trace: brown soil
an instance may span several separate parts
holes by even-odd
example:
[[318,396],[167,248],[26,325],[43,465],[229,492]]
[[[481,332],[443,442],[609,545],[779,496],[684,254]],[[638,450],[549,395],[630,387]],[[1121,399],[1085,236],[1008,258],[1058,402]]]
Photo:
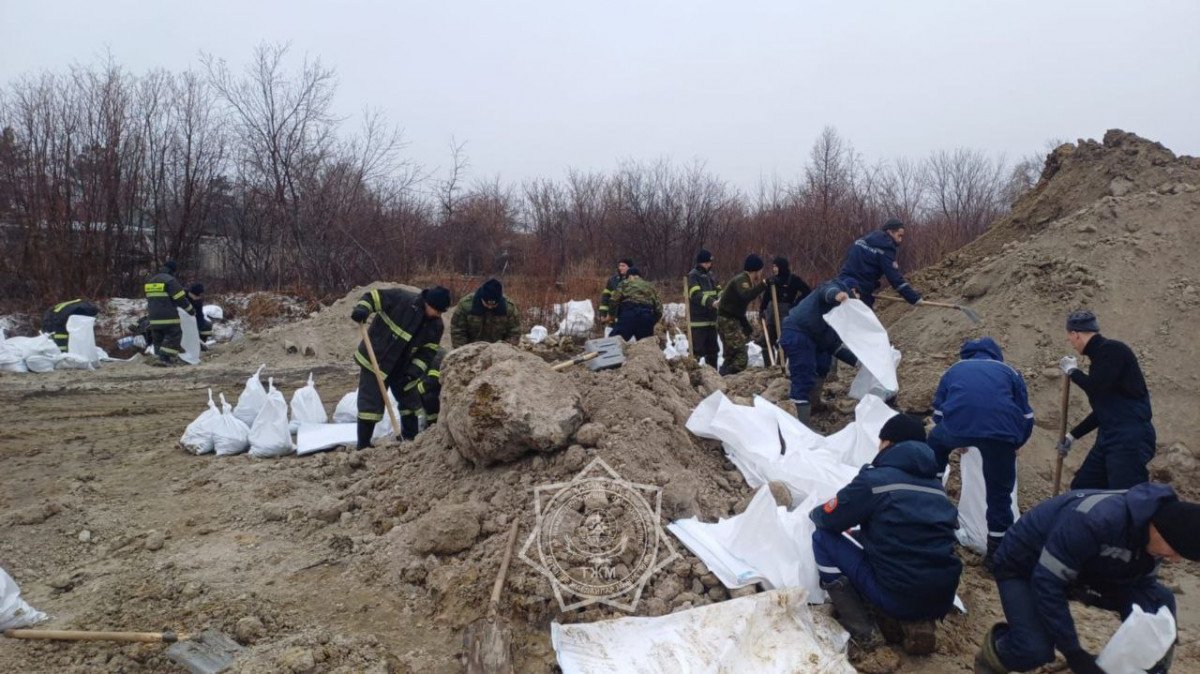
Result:
[[[356,384],[357,371],[350,358],[358,337],[348,315],[363,287],[305,319],[217,348],[201,366],[161,371],[139,363],[108,366],[92,374],[0,375],[0,564],[14,576],[30,604],[54,616],[54,628],[222,630],[248,645],[240,672],[460,672],[462,629],[483,614],[508,525],[517,518],[523,542],[533,524],[532,487],[569,478],[598,456],[631,481],[663,486],[663,520],[693,515],[712,520],[739,512],[751,492],[716,444],[689,436],[683,424],[697,402],[718,387],[744,403],[754,394],[784,401],[788,384],[776,370],[750,371],[723,382],[708,369],[663,361],[652,341],[633,345],[624,368],[595,374],[579,367],[560,373],[583,397],[584,422],[569,449],[486,468],[471,467],[452,447],[446,429],[436,425],[412,443],[387,443],[370,451],[267,460],[189,456],[174,446],[185,425],[201,411],[207,386],[236,398],[247,375],[261,362],[289,397],[313,369],[327,409]],[[1133,136],[1111,132],[1103,144],[1088,142],[1056,150],[1044,182],[982,240],[914,278],[929,297],[958,300],[967,290],[987,323],[977,330],[953,311],[896,307],[882,313],[903,353],[900,405],[909,410],[927,410],[933,388],[965,337],[992,333],[1029,381],[1040,428],[1021,456],[1021,505],[1029,506],[1050,493],[1058,378],[1048,370],[1066,350],[1060,327],[1065,311],[1080,305],[1095,307],[1107,334],[1130,342],[1142,358],[1154,397],[1162,452],[1154,475],[1196,496],[1196,382],[1200,377],[1194,345],[1197,243],[1188,228],[1200,221],[1200,166]],[[598,607],[562,615],[543,576],[514,560],[500,613],[514,627],[517,671],[554,672],[549,622],[590,621],[624,614]],[[961,552],[968,566],[959,592],[971,612],[946,619],[937,654],[927,658],[881,657],[859,663],[864,671],[967,672],[981,634],[1002,615],[993,585],[970,552]],[[0,672],[181,672],[164,658],[162,646],[0,642]],[[730,597],[703,565],[676,543],[682,558],[654,578],[637,609],[639,615],[657,615]],[[1165,568],[1163,578],[1179,595],[1181,646],[1173,672],[1197,672],[1200,649],[1192,637],[1200,617],[1200,583],[1192,565]],[[829,409],[816,415],[820,427],[832,431],[849,420],[853,402],[841,398],[852,374],[844,368],[825,392]],[[1076,614],[1084,640],[1096,651],[1118,623],[1113,616],[1082,608]],[[579,346],[558,342],[528,348],[546,360],[558,360]],[[1077,450],[1068,461],[1068,476],[1085,452]],[[1086,407],[1076,400],[1070,418],[1081,419]]]

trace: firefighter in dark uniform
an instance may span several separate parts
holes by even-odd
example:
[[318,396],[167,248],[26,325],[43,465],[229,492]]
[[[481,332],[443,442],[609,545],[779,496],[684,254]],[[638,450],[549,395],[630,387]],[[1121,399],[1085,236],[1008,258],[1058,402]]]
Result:
[[616,307],[611,305],[610,300],[612,295],[620,284],[627,278],[629,269],[633,267],[633,260],[629,258],[623,258],[618,262],[617,269],[617,273],[609,278],[602,292],[599,307],[599,315],[601,323],[607,323],[612,322]]
[[403,396],[398,399],[402,438],[410,440],[416,437],[419,427],[419,415],[424,414],[427,427],[437,422],[440,409],[441,372],[440,367],[446,353],[445,349],[439,348],[423,377],[411,381],[405,385]]
[[691,339],[696,343],[689,345],[698,363],[702,359],[711,367],[717,368],[719,349],[716,325],[718,300],[721,291],[721,287],[712,271],[713,257],[709,250],[701,249],[696,256],[696,266],[689,273],[687,279],[691,321],[690,320]]
[[80,299],[73,299],[54,306],[45,313],[42,320],[41,331],[51,335],[56,344],[62,352],[67,352],[69,337],[65,326],[70,316],[77,315],[89,317],[96,317],[99,312],[98,306]]
[[185,290],[174,276],[177,268],[175,261],[168,259],[158,273],[148,278],[144,285],[151,338],[157,359],[153,364],[159,366],[169,366],[177,363],[177,357],[180,353],[182,336],[181,321],[177,309],[183,309],[190,315],[194,315],[192,305],[189,301]]
[[[364,323],[372,313],[375,317],[368,330],[368,335],[386,386],[398,400],[402,395],[407,384],[426,375],[439,349],[444,327],[441,315],[449,307],[451,299],[449,291],[441,286],[435,286],[418,292],[412,292],[402,289],[378,289],[369,291],[362,296],[351,314],[352,321]],[[358,390],[358,449],[370,447],[375,424],[383,419],[385,402],[364,344],[360,344],[354,358],[361,368]]]
[[733,374],[743,371],[748,365],[747,343],[753,332],[746,316],[746,312],[751,302],[759,296],[766,288],[762,272],[764,264],[760,256],[752,253],[744,261],[743,272],[733,277],[722,292],[717,304],[717,328],[721,342],[724,347],[723,363],[719,370],[722,375]]
[[196,320],[201,343],[202,350],[207,350],[206,342],[211,339],[213,332],[213,326],[203,311],[205,289],[203,283],[193,283],[188,289],[188,299],[192,307]]

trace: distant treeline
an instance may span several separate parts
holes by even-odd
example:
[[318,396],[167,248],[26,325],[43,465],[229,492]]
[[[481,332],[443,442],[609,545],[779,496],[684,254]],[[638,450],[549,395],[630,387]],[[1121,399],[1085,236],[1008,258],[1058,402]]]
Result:
[[802,176],[765,182],[748,195],[696,163],[627,161],[609,173],[570,170],[564,177],[509,184],[471,177],[465,147],[451,144],[448,169],[433,175],[405,160],[401,135],[381,114],[365,114],[356,127],[332,113],[337,76],[317,60],[302,60],[292,69],[286,47],[264,45],[240,73],[215,58],[203,57],[195,71],[131,74],[112,61],[25,76],[0,89],[0,298],[45,302],[69,296],[103,297],[136,293],[143,275],[164,258],[175,258],[189,279],[201,277],[212,287],[332,294],[364,281],[436,274],[523,274],[554,280],[605,273],[618,257],[633,256],[647,277],[664,278],[683,275],[702,245],[717,255],[723,278],[734,272],[747,252],[790,257],[793,269],[813,283],[833,274],[847,244],[890,216],[911,224],[901,260],[911,268],[927,264],[976,237],[1037,177],[1041,161],[1006,162],[971,149],[938,150],[923,159],[868,162],[830,126],[814,142]]

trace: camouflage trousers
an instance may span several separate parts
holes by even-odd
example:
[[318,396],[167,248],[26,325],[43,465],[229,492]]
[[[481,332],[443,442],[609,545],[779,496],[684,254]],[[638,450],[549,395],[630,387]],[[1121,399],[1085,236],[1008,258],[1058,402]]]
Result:
[[734,374],[745,370],[748,365],[747,345],[748,339],[744,332],[741,324],[738,320],[724,316],[717,316],[717,330],[723,349],[723,363],[719,371],[723,375]]

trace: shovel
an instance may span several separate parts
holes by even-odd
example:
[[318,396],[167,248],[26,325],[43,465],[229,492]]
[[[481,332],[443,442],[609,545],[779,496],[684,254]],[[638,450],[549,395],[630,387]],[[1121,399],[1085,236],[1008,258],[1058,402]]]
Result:
[[[1060,431],[1059,436],[1061,440],[1066,437],[1068,428],[1068,417],[1071,381],[1069,375],[1064,375],[1062,382],[1061,405]],[[1053,495],[1057,496],[1061,489],[1061,483],[1064,455],[1056,451],[1056,462],[1054,476],[1054,488]]]
[[[972,309],[963,305],[923,300],[921,304],[916,306],[928,306],[932,307],[956,309],[960,311],[973,323],[978,325],[982,322],[981,317]],[[886,300],[892,302],[907,302],[901,298],[882,295],[878,295],[878,299]]]
[[402,430],[391,403],[384,377],[379,367],[367,329],[365,322],[359,324],[361,338],[365,347],[376,378],[384,406],[391,422],[393,431],[397,438],[401,437]]
[[553,365],[551,369],[555,371],[564,370],[574,365],[586,363],[591,371],[597,371],[619,367],[624,364],[625,360],[623,353],[623,339],[619,337],[608,337],[588,340],[584,345],[585,354]]
[[170,631],[160,632],[129,632],[16,629],[2,632],[8,638],[35,640],[102,641],[156,643],[168,643],[173,644],[167,651],[168,658],[187,669],[192,674],[218,674],[231,666],[242,647],[226,635],[215,631],[205,631],[195,635],[179,634]]
[[464,632],[464,645],[466,652],[466,673],[471,674],[509,674],[513,671],[511,660],[511,631],[498,620],[499,601],[511,559],[518,529],[518,523],[515,519],[510,528],[504,555],[492,591],[489,603],[488,616],[471,623]]

